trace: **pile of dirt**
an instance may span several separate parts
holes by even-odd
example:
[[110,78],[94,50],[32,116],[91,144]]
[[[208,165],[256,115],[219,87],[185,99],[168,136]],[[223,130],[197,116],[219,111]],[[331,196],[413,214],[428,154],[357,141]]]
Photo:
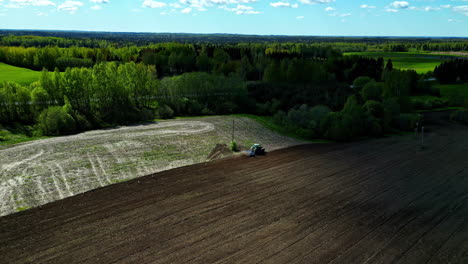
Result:
[[220,159],[225,157],[230,156],[233,154],[226,144],[216,144],[216,145],[207,157],[207,159],[208,161]]

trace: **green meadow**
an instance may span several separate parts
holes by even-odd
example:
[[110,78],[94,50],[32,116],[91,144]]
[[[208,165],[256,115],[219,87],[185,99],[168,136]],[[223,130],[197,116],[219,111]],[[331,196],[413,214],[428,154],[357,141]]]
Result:
[[450,101],[452,105],[462,106],[468,103],[468,83],[463,83],[465,84],[451,84],[443,85],[439,84],[434,86],[436,87],[440,90],[441,96],[446,98]]
[[344,53],[344,55],[357,55],[366,57],[377,58],[382,57],[386,60],[391,59],[394,67],[400,69],[412,69],[419,73],[426,73],[430,71],[433,71],[435,67],[445,60],[447,60],[450,56],[446,55],[432,54],[427,53],[405,52],[351,52],[347,53]]
[[9,81],[17,83],[24,85],[28,85],[33,82],[38,81],[40,76],[41,72],[19,67],[17,67],[2,63],[0,63],[0,82],[7,81]]

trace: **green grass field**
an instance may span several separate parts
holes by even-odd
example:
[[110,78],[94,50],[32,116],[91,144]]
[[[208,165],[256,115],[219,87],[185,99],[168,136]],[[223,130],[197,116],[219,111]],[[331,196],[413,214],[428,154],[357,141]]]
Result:
[[451,103],[452,104],[458,106],[462,106],[468,102],[468,83],[464,83],[466,84],[455,84],[439,85],[435,85],[435,87],[439,89],[442,96],[443,97],[448,98]]
[[0,63],[0,83],[4,81],[9,81],[17,83],[24,85],[28,85],[33,82],[38,81],[40,76],[41,72],[19,67],[17,67],[2,63]]
[[412,69],[419,73],[426,73],[433,70],[437,66],[442,62],[447,59],[448,55],[442,55],[425,53],[405,52],[352,52],[348,53],[344,53],[344,55],[357,55],[366,57],[377,58],[382,57],[386,60],[391,59],[395,68],[402,69]]

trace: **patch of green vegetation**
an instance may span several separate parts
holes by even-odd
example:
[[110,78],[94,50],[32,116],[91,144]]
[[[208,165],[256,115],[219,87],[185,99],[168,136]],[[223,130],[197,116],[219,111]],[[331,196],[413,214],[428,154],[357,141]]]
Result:
[[131,180],[131,178],[125,178],[123,179],[111,179],[111,183],[113,184],[127,181]]
[[411,96],[410,98],[414,109],[417,110],[427,110],[443,108],[449,107],[449,99],[445,97],[440,97],[429,95],[421,95],[417,96]]
[[306,138],[296,134],[290,132],[284,127],[279,125],[274,122],[272,117],[268,116],[260,116],[248,114],[236,114],[231,116],[244,117],[246,117],[251,119],[259,123],[265,127],[275,132],[284,136],[287,136],[292,138],[295,139],[312,143],[331,143],[332,141],[321,139],[312,139]]
[[417,110],[418,113],[431,112],[445,111],[454,110],[459,110],[464,108],[460,107],[444,107],[442,108],[437,108],[422,110]]
[[31,208],[27,206],[24,206],[16,208],[16,211],[19,212],[24,211],[29,209]]
[[437,85],[433,86],[440,90],[441,95],[449,100],[451,106],[463,106],[467,104],[468,102],[468,83],[464,83],[466,84],[455,84]]
[[20,133],[13,133],[7,130],[0,130],[0,148],[3,146],[7,146],[24,142],[48,138],[49,137],[41,136],[32,136],[30,137],[24,134]]
[[31,83],[39,80],[41,72],[19,67],[17,67],[2,63],[0,63],[0,82],[7,81],[9,81],[17,83],[23,85],[27,85],[31,84]]
[[344,55],[356,55],[366,57],[376,58],[383,57],[385,61],[391,59],[394,67],[402,70],[410,69],[414,70],[418,73],[426,73],[430,71],[433,71],[435,67],[439,65],[444,61],[448,59],[446,55],[431,54],[427,53],[411,52],[350,52],[348,53],[344,53]]

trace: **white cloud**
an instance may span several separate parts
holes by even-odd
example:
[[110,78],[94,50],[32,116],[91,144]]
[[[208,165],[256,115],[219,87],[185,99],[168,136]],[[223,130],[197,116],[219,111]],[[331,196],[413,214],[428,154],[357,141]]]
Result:
[[80,6],[83,6],[83,3],[79,1],[68,0],[64,2],[57,7],[59,11],[64,11],[72,13],[74,13],[78,10]]
[[184,9],[181,11],[181,13],[188,14],[192,11],[192,8],[188,7]]
[[409,3],[406,1],[395,1],[389,5],[395,9],[405,9],[409,7]]
[[391,9],[389,8],[385,10],[388,12],[390,12],[395,13],[399,11],[396,9]]
[[430,12],[428,11],[436,11],[441,10],[441,7],[434,7],[430,6],[422,7],[416,7],[412,6],[408,8],[411,10],[422,11]]
[[298,16],[295,18],[299,20],[304,19],[304,16]]
[[377,7],[375,6],[364,4],[362,5],[360,5],[360,8],[367,9],[374,9]]
[[336,9],[332,7],[328,7],[326,8],[325,9],[326,12],[334,11]]
[[423,10],[426,11],[436,11],[442,9],[438,7],[434,7],[428,6],[426,7],[424,7]]
[[91,2],[101,4],[105,4],[109,3],[109,0],[90,0]]
[[179,0],[180,3],[184,5],[188,5],[194,8],[203,8],[212,6],[217,5],[239,4],[243,4],[256,2],[259,0]]
[[300,2],[304,4],[312,5],[313,4],[328,4],[336,1],[334,0],[297,0]]
[[461,14],[465,16],[468,16],[468,5],[464,5],[466,6],[456,6],[452,8],[453,11]]
[[174,8],[183,8],[183,6],[178,3],[171,3],[168,5]]
[[229,8],[225,6],[219,7],[227,11],[229,11],[233,12],[238,15],[247,15],[260,14],[260,12],[258,11],[253,10],[253,7],[249,6],[241,5],[237,5],[237,7],[233,8]]
[[101,6],[97,5],[95,5],[90,8],[93,10],[100,10],[101,8]]
[[287,2],[277,2],[275,3],[270,3],[270,6],[277,8],[279,7],[288,8],[297,8],[298,6],[298,4],[291,4]]
[[163,2],[159,2],[151,0],[145,0],[142,5],[143,7],[150,8],[161,8],[167,6],[167,4]]
[[49,0],[10,0],[10,4],[4,7],[15,8],[19,8],[29,6],[52,6],[56,5],[55,3]]

